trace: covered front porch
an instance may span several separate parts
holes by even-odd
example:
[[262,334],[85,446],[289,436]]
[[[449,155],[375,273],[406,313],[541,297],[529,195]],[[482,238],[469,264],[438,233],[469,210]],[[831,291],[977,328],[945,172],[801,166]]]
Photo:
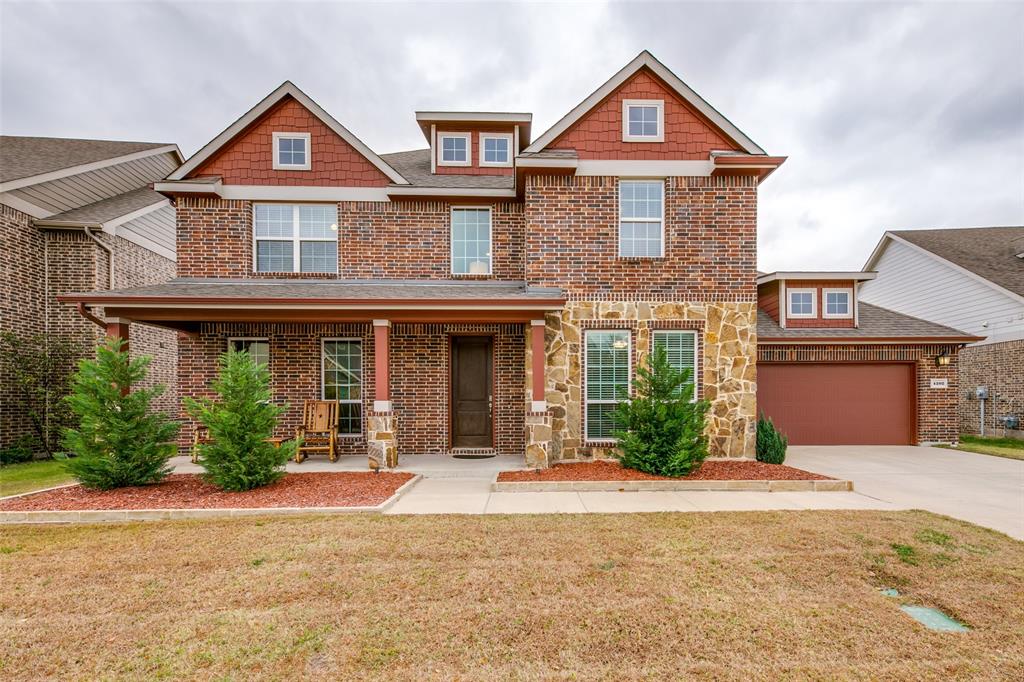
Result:
[[[520,282],[436,282],[255,280],[251,281],[177,280],[164,285],[65,297],[114,336],[128,339],[130,321],[179,330],[178,385],[180,397],[209,395],[219,356],[230,348],[247,351],[269,369],[274,402],[288,405],[274,436],[291,439],[302,422],[305,401],[338,401],[337,446],[340,461],[328,464],[334,471],[351,465],[365,468],[367,455],[382,464],[411,457],[496,456],[532,466],[548,466],[551,416],[545,398],[545,313],[560,310],[565,301],[558,290],[529,288]],[[192,442],[196,424],[181,410],[182,428],[179,442],[183,455]],[[309,470],[316,458],[297,466]]]

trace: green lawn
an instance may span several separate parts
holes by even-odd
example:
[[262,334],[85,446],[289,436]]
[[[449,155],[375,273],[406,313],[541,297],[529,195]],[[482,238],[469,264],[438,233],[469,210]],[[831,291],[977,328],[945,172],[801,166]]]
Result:
[[1024,441],[1010,438],[992,438],[967,435],[961,435],[959,444],[955,449],[963,451],[1015,459],[1024,460]]
[[[806,680],[1024,680],[1024,543],[964,522],[923,512],[791,512],[482,516],[297,516],[116,524],[0,527],[0,676],[6,679],[257,680]],[[929,631],[900,610],[901,603],[937,607],[972,628],[962,635]],[[902,597],[884,596],[880,588],[897,588]]]
[[8,465],[0,467],[0,497],[28,492],[71,482],[72,478],[63,468],[60,461],[55,460],[40,460],[38,461]]

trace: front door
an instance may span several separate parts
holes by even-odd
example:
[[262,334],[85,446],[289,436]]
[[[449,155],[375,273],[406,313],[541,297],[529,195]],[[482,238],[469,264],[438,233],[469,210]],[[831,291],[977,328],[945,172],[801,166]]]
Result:
[[452,430],[452,448],[489,448],[493,447],[492,418],[492,350],[493,342],[490,336],[455,336],[452,340],[451,416]]

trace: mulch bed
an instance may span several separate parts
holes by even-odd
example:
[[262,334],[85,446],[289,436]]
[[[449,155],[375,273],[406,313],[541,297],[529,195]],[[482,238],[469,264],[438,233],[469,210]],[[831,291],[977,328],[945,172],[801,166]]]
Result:
[[767,464],[755,461],[723,461],[717,460],[705,461],[700,468],[685,477],[677,479],[653,475],[622,467],[617,461],[597,460],[597,461],[557,464],[547,469],[537,470],[504,471],[499,474],[497,481],[521,482],[530,481],[616,481],[641,480],[834,480],[829,477],[782,465]]
[[0,502],[0,511],[48,511],[168,509],[260,508],[299,507],[349,507],[378,505],[391,497],[398,488],[413,477],[410,473],[330,472],[326,473],[290,473],[271,485],[245,492],[225,492],[192,474],[172,474],[158,484],[101,491],[87,489],[77,485]]

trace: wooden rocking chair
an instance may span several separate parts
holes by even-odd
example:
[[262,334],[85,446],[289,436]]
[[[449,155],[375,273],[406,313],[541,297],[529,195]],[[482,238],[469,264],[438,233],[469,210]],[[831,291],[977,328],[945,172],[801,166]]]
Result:
[[334,401],[307,400],[304,404],[303,418],[302,425],[296,429],[296,438],[301,442],[295,453],[295,462],[300,463],[311,453],[326,453],[331,463],[338,459],[337,442],[338,403]]

